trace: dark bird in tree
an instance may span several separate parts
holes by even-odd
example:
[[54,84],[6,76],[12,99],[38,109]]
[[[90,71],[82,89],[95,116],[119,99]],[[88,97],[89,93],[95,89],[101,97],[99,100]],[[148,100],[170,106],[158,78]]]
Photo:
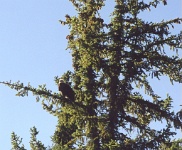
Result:
[[61,93],[63,97],[70,99],[72,101],[74,101],[74,98],[75,94],[72,88],[71,88],[69,84],[63,82],[65,81],[62,79],[60,79],[59,82],[58,89]]

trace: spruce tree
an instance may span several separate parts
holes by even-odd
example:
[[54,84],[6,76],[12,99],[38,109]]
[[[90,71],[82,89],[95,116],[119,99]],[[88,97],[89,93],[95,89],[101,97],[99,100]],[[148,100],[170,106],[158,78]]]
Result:
[[[159,79],[163,76],[167,76],[172,83],[177,82],[181,83],[182,75],[181,71],[182,65],[182,60],[177,54],[178,50],[182,50],[181,39],[181,33],[174,35],[170,33],[170,29],[176,24],[181,24],[182,18],[175,18],[167,21],[155,22],[148,22],[139,17],[140,13],[162,4],[167,5],[167,0],[154,0],[149,2],[145,2],[141,0],[116,0],[114,10],[112,13],[110,22],[106,23],[100,14],[105,2],[104,0],[70,0],[77,12],[77,16],[70,16],[67,14],[64,21],[60,20],[60,23],[69,27],[71,33],[67,36],[68,44],[67,49],[71,50],[73,66],[73,72],[69,71],[65,73],[62,77],[74,89],[76,97],[74,102],[70,101],[62,96],[58,93],[53,93],[44,85],[34,88],[30,85],[25,86],[23,83],[0,82],[18,91],[17,96],[26,96],[30,90],[37,97],[37,101],[42,101],[43,108],[58,118],[58,123],[56,131],[52,137],[53,145],[52,150],[65,149],[110,150],[133,149],[137,150],[152,149],[158,149],[161,145],[170,146],[172,145],[171,137],[176,134],[172,129],[182,129],[182,115],[181,111],[175,114],[172,109],[172,99],[169,95],[164,99],[160,98],[155,92],[149,81],[152,79]],[[158,122],[163,121],[166,126],[159,130],[155,129],[150,126],[153,121]],[[45,149],[43,144],[32,139],[32,148],[34,143],[38,143],[41,148]],[[38,131],[34,127],[31,131],[36,135]],[[137,88],[145,91],[143,92],[136,92]],[[56,84],[58,84],[58,77],[55,77]],[[173,52],[173,55],[169,55],[169,50]],[[147,99],[144,95],[148,95]]]

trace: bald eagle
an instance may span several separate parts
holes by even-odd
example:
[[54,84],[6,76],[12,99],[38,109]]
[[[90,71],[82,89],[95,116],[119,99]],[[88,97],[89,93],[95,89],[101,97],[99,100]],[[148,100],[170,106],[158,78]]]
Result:
[[63,97],[70,99],[72,101],[74,101],[74,98],[75,94],[72,88],[66,83],[65,84],[63,79],[60,79],[59,82],[58,89],[61,93]]

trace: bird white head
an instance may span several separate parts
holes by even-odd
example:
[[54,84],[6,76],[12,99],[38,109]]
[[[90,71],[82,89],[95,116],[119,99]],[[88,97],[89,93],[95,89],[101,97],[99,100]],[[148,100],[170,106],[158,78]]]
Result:
[[64,80],[63,79],[59,79],[59,83],[64,83]]

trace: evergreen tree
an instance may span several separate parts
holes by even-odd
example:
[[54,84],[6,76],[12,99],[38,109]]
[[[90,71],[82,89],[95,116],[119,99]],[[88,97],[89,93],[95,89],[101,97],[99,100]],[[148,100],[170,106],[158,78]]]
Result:
[[171,146],[169,147],[164,144],[161,144],[160,150],[182,150],[182,139],[178,139],[180,140],[175,140],[173,141]]
[[[72,16],[66,15],[66,21],[59,21],[64,25],[68,25],[71,33],[66,37],[68,41],[68,49],[72,52],[73,72],[68,71],[61,77],[71,85],[75,92],[76,97],[74,102],[70,101],[59,94],[53,93],[47,89],[45,85],[34,88],[30,85],[25,86],[23,83],[0,82],[18,91],[17,96],[26,96],[30,90],[37,97],[37,101],[42,101],[43,108],[58,118],[58,124],[55,133],[52,137],[53,145],[52,150],[65,149],[111,150],[132,149],[138,150],[149,149],[157,149],[163,144],[168,147],[172,144],[171,137],[176,134],[172,130],[173,128],[178,129],[182,129],[182,114],[180,110],[176,115],[171,109],[172,98],[169,95],[164,99],[155,93],[149,81],[150,78],[160,79],[163,75],[168,76],[171,82],[181,82],[182,76],[181,70],[182,66],[182,61],[177,54],[177,51],[182,49],[181,42],[181,34],[175,35],[170,33],[171,26],[173,29],[175,23],[180,24],[182,19],[176,18],[168,21],[154,22],[148,22],[139,17],[141,12],[148,10],[161,4],[167,5],[166,0],[154,0],[148,3],[141,0],[116,0],[114,10],[111,16],[111,21],[107,24],[99,13],[104,5],[104,0],[70,0],[74,6],[77,12],[77,16]],[[31,130],[34,134],[31,141],[32,149],[39,144],[40,148],[45,149],[44,145],[35,138],[37,131],[35,127]],[[165,122],[165,127],[160,130],[155,129],[150,126],[152,121],[159,122]],[[136,92],[136,88],[144,90],[146,95],[151,98],[145,98],[143,92]],[[172,56],[168,56],[169,50],[174,51]],[[58,85],[58,76],[54,80]]]

